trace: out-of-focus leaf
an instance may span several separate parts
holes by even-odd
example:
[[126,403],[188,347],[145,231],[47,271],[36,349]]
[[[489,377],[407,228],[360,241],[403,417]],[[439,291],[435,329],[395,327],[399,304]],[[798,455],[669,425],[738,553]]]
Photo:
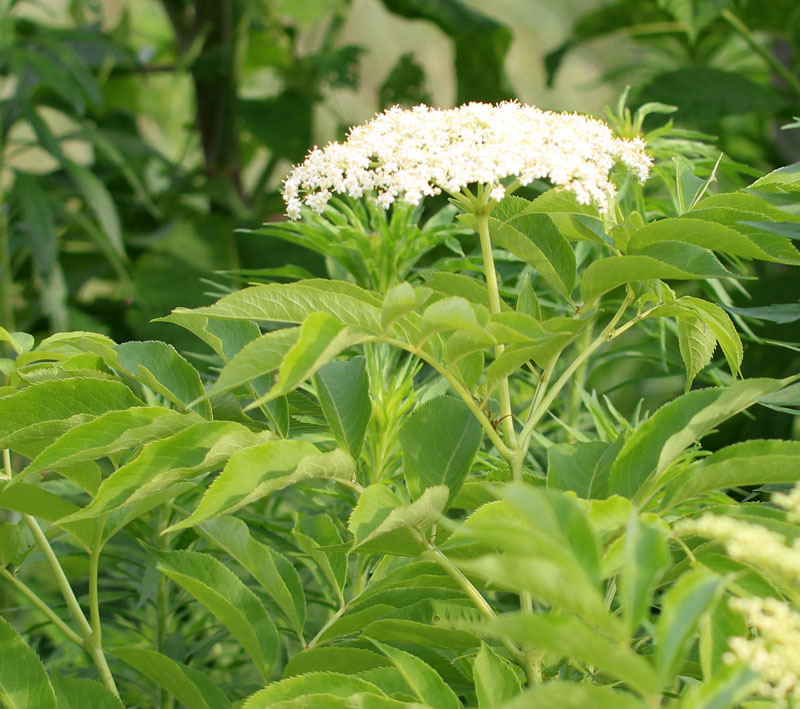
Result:
[[26,709],[34,707],[38,709],[56,709],[56,697],[42,663],[38,656],[25,642],[16,630],[0,616],[0,699],[10,709]]

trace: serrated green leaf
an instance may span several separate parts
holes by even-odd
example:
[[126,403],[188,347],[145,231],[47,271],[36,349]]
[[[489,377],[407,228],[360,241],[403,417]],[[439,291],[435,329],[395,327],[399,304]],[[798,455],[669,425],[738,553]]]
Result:
[[217,560],[205,554],[187,551],[161,552],[150,548],[149,553],[156,559],[159,570],[183,588],[214,615],[233,635],[250,657],[264,680],[268,678],[278,656],[279,636],[272,620],[255,594],[246,587],[237,576]]
[[451,330],[483,333],[489,318],[488,311],[459,296],[455,296],[436,301],[424,310],[422,316],[422,335],[428,336],[436,332]]
[[397,319],[413,311],[417,308],[417,295],[413,287],[408,283],[404,282],[396,285],[389,289],[384,297],[381,314],[381,323],[384,330],[388,329]]
[[107,688],[96,681],[88,679],[75,677],[67,677],[51,672],[50,679],[56,695],[56,709],[82,709],[88,705],[95,709],[123,709],[122,702]]
[[336,440],[342,448],[348,451],[353,458],[357,458],[362,448],[371,413],[371,403],[369,395],[369,382],[366,370],[366,360],[362,355],[346,361],[329,362],[318,371],[314,379],[321,407]]
[[710,302],[690,296],[685,296],[678,301],[683,307],[687,307],[694,311],[711,331],[719,343],[734,378],[740,374],[740,368],[743,358],[743,347],[739,336],[730,318],[722,308]]
[[16,630],[0,616],[0,699],[8,709],[56,709],[56,697],[42,663],[38,656],[25,642]]
[[159,492],[178,482],[184,481],[215,468],[240,448],[256,444],[262,440],[265,434],[254,434],[240,424],[221,421],[209,421],[198,423],[171,436],[147,444],[135,459],[119,468],[103,482],[91,503],[80,511],[59,522],[90,518],[119,509]]
[[288,560],[276,551],[262,544],[252,537],[246,524],[242,520],[232,517],[221,517],[202,524],[197,531],[202,536],[208,539],[226,551],[242,565],[260,584],[263,589],[270,595],[287,617],[298,635],[302,637],[302,633],[306,611],[305,595],[301,581],[296,570]]
[[255,323],[245,320],[228,320],[216,319],[194,314],[189,310],[155,319],[156,322],[173,323],[190,331],[207,344],[226,362],[230,361],[243,347],[260,336],[262,332]]
[[800,162],[796,162],[791,165],[779,168],[758,179],[749,186],[748,189],[762,192],[773,193],[787,193],[800,191]]
[[189,527],[235,511],[262,498],[270,493],[305,480],[316,478],[333,478],[352,479],[355,473],[355,463],[349,455],[338,449],[325,453],[320,453],[313,444],[304,441],[288,440],[275,440],[233,452],[224,469],[209,487],[194,512],[187,518],[169,527],[167,532]]
[[389,660],[384,656],[374,651],[360,648],[339,646],[335,647],[318,647],[304,650],[292,656],[284,669],[283,678],[315,672],[334,672],[346,674],[355,674],[375,668],[392,666]]
[[349,675],[332,672],[313,672],[284,679],[270,685],[248,698],[242,705],[242,709],[268,709],[278,703],[302,698],[304,695],[327,694],[335,697],[346,698],[358,693],[370,693],[382,698],[386,696],[379,688],[363,679]]
[[460,709],[462,705],[457,696],[436,671],[422,660],[409,653],[390,646],[373,639],[371,641],[383,652],[402,675],[420,701],[430,706],[439,709]]
[[694,465],[668,486],[664,502],[664,506],[672,506],[707,492],[745,485],[763,485],[773,483],[800,481],[800,442],[779,440],[751,440],[728,446],[718,451]]
[[520,695],[515,699],[503,705],[500,709],[580,709],[645,709],[646,704],[632,695],[604,687],[589,684],[554,680],[536,687]]
[[610,444],[600,441],[590,441],[578,443],[562,443],[553,445],[547,452],[548,465],[547,476],[547,487],[566,491],[571,489],[580,497],[588,499],[591,495],[594,480],[601,472],[604,455],[609,450]]
[[506,701],[510,700],[521,692],[521,685],[518,676],[505,660],[500,657],[490,646],[482,642],[481,649],[475,659],[473,670],[473,676],[479,709],[499,709]]
[[113,654],[165,689],[189,709],[222,709],[231,706],[225,694],[201,673],[154,650],[132,647],[120,647],[113,650]]
[[664,595],[661,605],[661,611],[656,631],[656,642],[655,665],[658,678],[650,687],[663,687],[673,681],[674,674],[679,671],[681,664],[687,659],[686,654],[697,632],[697,626],[701,617],[710,607],[723,583],[721,578],[703,569],[695,569],[685,573]]
[[686,378],[685,391],[689,391],[694,380],[699,373],[711,361],[718,342],[713,332],[703,319],[687,314],[687,317],[676,317],[679,348],[686,372]]
[[364,627],[361,636],[387,643],[401,644],[412,644],[439,650],[450,650],[460,653],[466,652],[478,646],[480,642],[477,637],[468,632],[433,625],[429,618],[424,622],[394,617],[375,620]]
[[417,499],[430,487],[444,485],[449,489],[449,502],[453,499],[468,474],[482,439],[482,428],[468,407],[461,400],[445,396],[432,399],[419,406],[406,421],[398,434],[402,449],[406,483],[412,499]]

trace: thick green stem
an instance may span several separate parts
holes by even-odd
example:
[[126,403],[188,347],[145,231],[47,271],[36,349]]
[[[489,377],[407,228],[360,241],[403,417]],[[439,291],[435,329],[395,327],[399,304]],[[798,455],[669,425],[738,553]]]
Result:
[[[501,302],[489,231],[488,220],[489,210],[485,205],[481,210],[475,213],[483,260],[489,296],[490,312],[495,315],[501,313]],[[504,441],[512,449],[516,448],[517,443],[514,428],[510,396],[508,377],[503,377],[498,387],[500,402]],[[500,344],[494,347],[495,358],[499,358],[504,353],[504,346]]]

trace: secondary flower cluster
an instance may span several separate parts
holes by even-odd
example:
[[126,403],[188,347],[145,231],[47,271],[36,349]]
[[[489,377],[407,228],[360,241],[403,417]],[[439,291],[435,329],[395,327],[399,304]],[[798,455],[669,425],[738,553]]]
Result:
[[573,192],[581,204],[595,203],[603,212],[617,191],[608,176],[615,164],[622,163],[644,182],[652,161],[645,153],[642,139],[627,140],[614,137],[608,125],[599,120],[575,114],[550,112],[514,102],[497,104],[471,103],[452,109],[436,109],[421,105],[409,110],[391,108],[375,117],[370,123],[352,128],[346,141],[313,149],[302,164],[296,167],[285,180],[283,193],[289,218],[299,218],[303,204],[320,213],[335,192],[357,198],[368,192],[376,193],[378,203],[387,208],[397,199],[413,204],[442,190],[455,195],[471,184],[486,185],[493,201],[500,201],[506,193],[501,180],[512,176],[522,185],[544,178]]

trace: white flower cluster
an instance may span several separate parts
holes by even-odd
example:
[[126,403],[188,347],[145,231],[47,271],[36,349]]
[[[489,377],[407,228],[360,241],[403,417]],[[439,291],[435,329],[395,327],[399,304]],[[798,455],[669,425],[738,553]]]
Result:
[[393,107],[375,117],[370,123],[352,128],[346,141],[313,149],[302,164],[296,167],[285,180],[283,192],[289,218],[299,219],[302,204],[321,213],[334,192],[357,198],[368,192],[376,193],[378,203],[387,208],[397,199],[417,205],[422,198],[445,191],[454,195],[472,183],[488,187],[492,201],[501,201],[506,191],[500,180],[513,176],[522,186],[544,178],[573,192],[581,204],[594,203],[604,212],[616,191],[608,176],[615,164],[622,163],[643,182],[647,177],[652,160],[646,155],[642,139],[617,139],[605,122],[576,114],[550,112],[514,102],[496,104],[472,103],[453,109],[436,109],[421,105],[409,110]]
[[795,485],[789,492],[776,494],[772,496],[772,502],[786,510],[788,519],[793,522],[800,522],[800,485]]
[[729,642],[730,650],[723,658],[727,663],[743,662],[760,675],[760,681],[756,688],[756,694],[775,700],[779,706],[785,706],[788,697],[795,701],[800,700],[800,614],[792,610],[787,603],[771,598],[740,598],[729,601],[731,608],[744,615],[749,626],[758,632],[755,637],[748,639],[741,637],[731,638]]

